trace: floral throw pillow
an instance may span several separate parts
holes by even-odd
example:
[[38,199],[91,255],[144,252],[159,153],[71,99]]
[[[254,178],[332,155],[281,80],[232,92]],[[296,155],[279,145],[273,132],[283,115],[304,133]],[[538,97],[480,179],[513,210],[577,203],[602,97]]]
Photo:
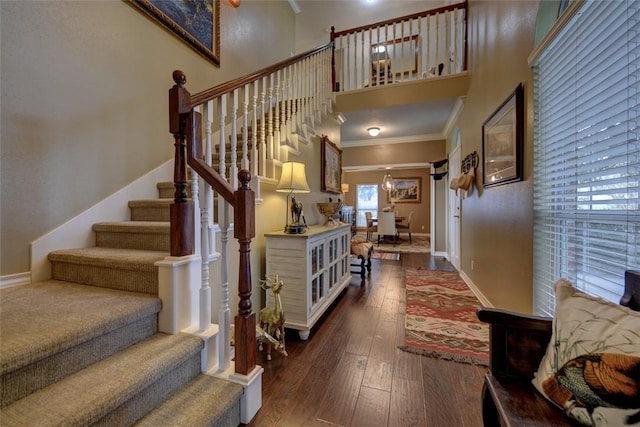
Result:
[[568,281],[561,279],[555,284],[556,306],[551,340],[533,381],[534,386],[548,399],[580,423],[591,426],[615,426],[640,425],[640,313],[596,297],[590,296],[574,288]]

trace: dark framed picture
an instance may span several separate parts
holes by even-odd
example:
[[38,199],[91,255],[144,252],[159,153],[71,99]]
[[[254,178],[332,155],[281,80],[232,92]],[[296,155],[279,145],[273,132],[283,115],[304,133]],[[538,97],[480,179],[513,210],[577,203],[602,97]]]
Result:
[[341,193],[341,162],[342,150],[329,140],[327,136],[323,135],[321,139],[321,163],[322,161],[321,172],[322,175],[321,180],[321,191],[330,193],[339,194]]
[[509,96],[491,115],[483,124],[482,129],[483,173],[483,187],[489,187],[523,180],[523,155],[524,133],[524,90],[522,84],[518,86]]
[[412,178],[403,177],[401,178],[394,178],[393,181],[394,186],[388,194],[388,202],[401,203],[421,203],[421,177],[410,177]]
[[220,66],[220,42],[219,38],[220,30],[219,20],[220,16],[220,0],[127,0],[128,3],[174,34],[192,48],[216,65]]

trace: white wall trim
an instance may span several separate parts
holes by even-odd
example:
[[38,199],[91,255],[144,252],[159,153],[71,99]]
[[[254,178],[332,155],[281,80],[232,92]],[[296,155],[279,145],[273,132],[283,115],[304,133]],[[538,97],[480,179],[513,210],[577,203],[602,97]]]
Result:
[[24,272],[22,273],[18,273],[4,276],[0,277],[0,289],[12,287],[16,286],[27,285],[31,283],[31,272]]
[[172,180],[174,159],[170,159],[165,163],[99,202],[95,205],[30,243],[30,265],[32,282],[37,282],[51,278],[50,264],[47,258],[49,252],[56,250],[95,246],[95,237],[91,227],[95,222],[120,221],[129,220],[130,216],[128,201],[136,199],[154,199],[158,197],[157,182]]
[[455,105],[448,118],[443,130],[443,135],[448,136],[453,129],[454,126],[463,110],[466,100],[466,96],[462,96],[457,98]]
[[482,294],[473,282],[465,272],[461,270],[459,274],[464,281],[475,295],[484,307],[494,307],[492,303]]
[[444,140],[445,136],[442,134],[426,134],[422,135],[414,135],[402,137],[388,138],[379,138],[363,140],[354,140],[350,141],[346,140],[342,140],[341,143],[342,148],[388,144],[395,144],[419,142]]

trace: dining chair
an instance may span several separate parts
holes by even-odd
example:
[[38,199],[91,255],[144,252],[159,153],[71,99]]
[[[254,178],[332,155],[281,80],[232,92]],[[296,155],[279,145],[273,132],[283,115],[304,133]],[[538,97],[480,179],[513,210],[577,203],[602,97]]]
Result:
[[397,231],[396,227],[395,214],[394,212],[379,212],[377,229],[378,231],[378,245],[383,240],[384,236],[390,236],[393,240],[393,244],[395,247]]
[[409,214],[408,218],[406,223],[400,223],[396,225],[397,230],[398,234],[402,232],[407,232],[409,236],[409,240],[410,244],[412,243],[411,226],[412,219],[415,211],[411,211]]
[[365,212],[366,224],[366,238],[369,242],[370,241],[372,240],[372,236],[374,232],[377,232],[377,229],[376,224],[377,220],[373,218],[371,212],[366,211],[368,212]]

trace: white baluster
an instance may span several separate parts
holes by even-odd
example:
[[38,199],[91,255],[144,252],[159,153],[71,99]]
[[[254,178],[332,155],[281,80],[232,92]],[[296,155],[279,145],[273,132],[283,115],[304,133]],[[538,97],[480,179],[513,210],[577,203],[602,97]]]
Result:
[[227,94],[223,94],[218,98],[218,102],[217,107],[218,107],[219,123],[220,124],[219,129],[219,173],[222,178],[226,180],[226,156],[225,131],[226,112],[227,106]]
[[252,146],[251,165],[252,175],[257,176],[263,174],[264,168],[263,170],[264,165],[259,162],[258,137],[257,109],[258,101],[259,79],[253,82],[253,91],[251,99],[252,101],[252,122],[251,127],[252,131],[251,144]]
[[267,101],[268,99],[267,124],[267,160],[274,160],[274,149],[273,126],[273,96],[274,86],[273,82],[274,78],[273,72],[269,77],[270,81],[269,82]]
[[428,16],[425,18],[426,34],[425,52],[426,54],[426,69],[428,74],[431,68],[430,64],[431,62],[431,54],[430,31],[430,24],[431,18],[432,17]]
[[291,119],[293,131],[297,134],[301,134],[300,108],[300,103],[301,83],[302,81],[300,72],[301,66],[301,62],[295,63],[293,68],[294,72],[293,82],[292,111],[292,115]]
[[444,53],[446,57],[443,62],[445,64],[443,74],[451,74],[451,57],[452,53],[450,48],[451,46],[451,36],[450,29],[451,31],[450,24],[451,14],[448,10],[444,14],[444,39],[445,37]]
[[361,56],[360,79],[359,84],[356,86],[359,88],[363,88],[365,84],[365,80],[366,76],[365,71],[365,32],[364,30],[360,32],[361,36],[361,44],[360,42],[361,50]]
[[[206,129],[205,133],[206,137],[205,156],[205,161],[209,166],[213,166],[213,133],[212,131],[214,119],[214,101],[209,101],[204,107],[204,116]],[[216,242],[214,228],[214,212],[213,208],[214,204],[214,195],[212,187],[209,185],[205,185],[203,180],[203,193],[205,193],[207,202],[206,206],[208,213],[207,233],[209,249],[209,254],[215,253]]]
[[242,124],[243,122],[242,131],[242,141],[241,168],[249,170],[255,176],[255,170],[250,170],[249,160],[248,137],[248,131],[249,100],[249,96],[250,86],[246,84],[243,88],[244,99],[243,103]]
[[228,261],[229,219],[229,203],[225,200],[219,197],[218,210],[218,216],[221,229],[221,262],[220,267],[221,285],[220,306],[218,316],[220,341],[219,350],[219,371],[225,371],[230,366],[230,319],[229,296]]
[[[259,130],[260,152],[260,170],[262,175],[266,177],[270,177],[267,171],[267,157],[268,149],[267,145],[265,128],[266,124],[265,105],[266,96],[267,80],[266,76],[262,78],[262,83],[260,93],[260,122],[258,132]],[[256,120],[256,126],[257,124],[257,118]]]
[[274,157],[277,161],[281,159],[280,153],[281,141],[280,117],[281,101],[282,99],[281,94],[282,86],[281,73],[281,69],[276,72],[276,85],[274,89],[275,96],[274,103],[275,107],[271,109],[274,111]]
[[437,14],[435,17],[435,24],[436,28],[435,35],[436,38],[435,43],[436,71],[436,75],[440,75],[439,70],[441,61],[440,60],[440,38],[441,40],[440,33],[440,18],[441,14]]
[[231,134],[230,143],[231,151],[229,171],[229,178],[228,180],[235,190],[238,188],[238,169],[237,162],[238,164],[237,147],[238,143],[237,124],[237,112],[239,104],[238,93],[238,89],[233,90],[233,96],[231,110]]

